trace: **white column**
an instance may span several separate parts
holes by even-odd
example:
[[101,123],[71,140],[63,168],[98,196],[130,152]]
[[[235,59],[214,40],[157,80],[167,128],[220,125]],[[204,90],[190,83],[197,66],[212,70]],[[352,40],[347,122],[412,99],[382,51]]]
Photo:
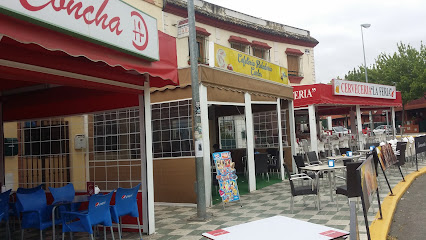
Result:
[[[290,128],[290,136],[291,152],[291,156],[296,155],[296,126],[296,122],[294,119],[294,111],[293,100],[288,100],[288,125]],[[296,163],[292,157],[291,159],[293,167],[293,173],[297,173],[297,168]]]
[[358,105],[356,105],[356,110],[357,126],[357,130],[359,138],[359,148],[360,150],[364,149],[364,136],[362,132],[362,124],[361,113],[360,106]]
[[143,231],[149,234],[155,233],[155,223],[154,204],[153,169],[152,137],[152,124],[151,109],[150,94],[149,75],[145,74],[146,80],[144,84],[144,95],[139,95],[139,104],[140,126],[140,143],[142,163],[141,162],[142,180],[142,208],[143,216]]
[[327,120],[328,130],[332,130],[332,117],[331,116],[327,116]]
[[207,88],[201,84],[199,86],[200,105],[201,115],[201,125],[203,134],[202,137],[203,146],[203,150],[204,170],[206,205],[208,207],[212,206],[212,197],[211,199],[212,192],[211,187],[212,189],[211,166],[210,148],[209,129],[208,111],[207,96]]
[[395,108],[393,107],[391,107],[391,111],[392,123],[393,137],[395,140],[396,136],[396,130],[395,115]]
[[310,135],[311,145],[311,151],[315,151],[318,155],[318,144],[317,133],[316,120],[315,107],[314,105],[310,105],[308,106],[309,120]]
[[249,93],[245,93],[245,110],[246,126],[247,148],[247,166],[249,175],[248,184],[249,188],[249,192],[255,191],[256,189],[255,167],[254,156],[254,136],[253,119],[251,101],[251,96]]
[[284,159],[282,137],[283,133],[282,132],[282,128],[281,121],[282,123],[281,114],[281,109],[280,98],[277,98],[277,107],[276,105],[277,111],[277,122],[278,132],[279,154],[278,158],[280,168],[281,178],[283,181],[284,179],[284,166],[283,168]]

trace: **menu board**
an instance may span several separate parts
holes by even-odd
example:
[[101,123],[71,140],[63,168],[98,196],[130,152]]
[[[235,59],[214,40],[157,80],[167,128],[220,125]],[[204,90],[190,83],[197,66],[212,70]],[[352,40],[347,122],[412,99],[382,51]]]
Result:
[[364,205],[365,203],[365,209],[368,210],[372,201],[373,197],[373,195],[377,190],[378,187],[376,175],[373,159],[373,155],[367,158],[367,160],[359,167],[360,171],[360,177],[362,190]]
[[379,160],[384,172],[388,167],[389,167],[397,162],[397,159],[390,144],[385,144],[385,145],[377,147],[376,149]]
[[226,203],[235,201],[240,200],[240,197],[237,182],[237,177],[235,168],[235,164],[236,163],[232,162],[231,152],[227,151],[223,152],[217,152],[212,154],[216,169],[217,174],[216,178],[219,184],[219,193],[222,199],[222,203]]

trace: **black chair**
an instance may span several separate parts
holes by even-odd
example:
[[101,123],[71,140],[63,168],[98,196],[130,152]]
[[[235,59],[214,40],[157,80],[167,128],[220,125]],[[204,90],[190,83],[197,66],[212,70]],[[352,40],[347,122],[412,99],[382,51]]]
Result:
[[[286,164],[283,164],[285,171],[285,172],[288,176],[289,181],[291,189],[291,210],[293,214],[294,198],[295,196],[316,195],[317,195],[317,202],[318,212],[320,209],[320,195],[318,185],[318,176],[314,179],[310,177],[305,174],[298,174],[290,175],[289,169],[288,168]],[[311,180],[312,183],[306,186],[295,186],[294,181],[300,179],[307,179]]]
[[337,195],[343,195],[347,197],[348,198],[356,197],[360,197],[361,195],[361,187],[358,180],[357,176],[357,172],[356,169],[363,163],[361,162],[348,162],[346,165],[346,178],[344,178],[336,176],[336,177],[344,179],[346,182],[346,184],[341,186],[337,186],[336,189],[336,205],[337,211],[339,210],[338,206],[338,202]]
[[321,164],[321,163],[318,159],[317,153],[314,151],[309,152],[307,153],[308,159],[308,161],[310,165]]
[[269,154],[265,153],[254,154],[255,166],[255,174],[266,174],[267,176],[267,180],[269,183],[268,165],[268,155]]
[[315,178],[316,176],[314,172],[310,172],[303,170],[299,169],[302,167],[305,167],[305,163],[303,157],[300,155],[295,155],[297,156],[293,156],[295,162],[299,173],[302,173],[307,175],[311,178]]
[[276,172],[277,174],[279,178],[280,176],[279,172],[280,174],[281,167],[279,159],[279,153],[278,149],[274,148],[270,148],[266,150],[269,156],[268,171],[272,173],[272,172]]

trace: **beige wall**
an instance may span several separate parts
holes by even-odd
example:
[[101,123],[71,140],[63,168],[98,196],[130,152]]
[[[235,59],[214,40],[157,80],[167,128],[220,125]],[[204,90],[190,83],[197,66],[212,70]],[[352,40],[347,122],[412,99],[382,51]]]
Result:
[[157,19],[157,22],[158,30],[163,31],[162,10],[163,5],[163,1],[161,0],[122,0],[125,2],[143,12]]
[[[253,41],[254,40],[264,42],[271,46],[270,55],[270,62],[287,68],[287,56],[285,52],[287,48],[292,48],[297,49],[304,53],[306,48],[309,50],[310,54],[304,54],[301,58],[301,67],[304,77],[301,84],[309,84],[314,83],[315,76],[314,53],[314,48],[302,46],[271,41],[240,34],[225,30],[212,26],[200,23],[196,23],[196,26],[204,28],[211,34],[208,38],[209,42],[213,42],[228,47],[232,47],[228,40],[231,35],[237,36],[245,38],[249,41]],[[189,55],[188,38],[177,39],[177,49],[178,65],[180,68],[188,66]],[[177,22],[183,18],[166,12],[164,14],[164,32],[174,37],[177,37]]]
[[85,153],[86,149],[76,150],[75,147],[75,136],[79,134],[85,134],[84,125],[84,117],[80,115],[81,116],[77,116],[67,117],[63,119],[69,123],[70,149],[70,162],[71,172],[70,170],[71,177],[71,181],[73,184],[76,191],[86,191],[86,174],[88,174],[88,171],[86,171],[86,162],[85,158],[86,154]]

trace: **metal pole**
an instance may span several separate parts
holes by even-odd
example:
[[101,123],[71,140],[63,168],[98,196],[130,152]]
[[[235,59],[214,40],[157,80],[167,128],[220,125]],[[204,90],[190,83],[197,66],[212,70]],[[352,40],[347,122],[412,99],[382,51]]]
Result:
[[363,33],[363,29],[362,31],[363,26],[361,25],[362,42],[363,50],[364,61],[365,75],[366,83],[368,83],[367,69],[366,62],[365,51],[364,44]]
[[205,183],[204,171],[203,150],[202,138],[201,117],[200,98],[199,93],[198,70],[198,54],[196,38],[195,19],[194,0],[188,0],[188,6],[187,4],[188,13],[189,35],[190,58],[191,66],[191,77],[192,81],[191,83],[192,93],[193,115],[194,122],[193,127],[195,145],[196,161],[196,180],[197,202],[197,220],[205,220],[207,217],[206,210]]

